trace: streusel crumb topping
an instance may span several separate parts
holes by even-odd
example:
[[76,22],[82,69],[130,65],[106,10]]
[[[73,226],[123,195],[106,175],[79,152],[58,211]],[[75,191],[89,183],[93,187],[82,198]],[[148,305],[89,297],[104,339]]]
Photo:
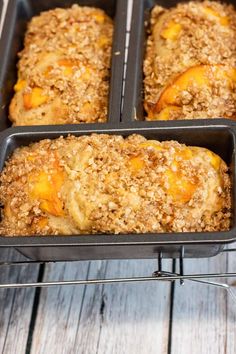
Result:
[[200,118],[236,118],[236,13],[232,5],[223,4],[213,1],[191,1],[187,3],[181,3],[169,10],[156,5],[151,12],[150,27],[144,64],[145,108],[148,114],[148,119],[153,120],[185,119]]
[[140,135],[132,135],[126,138],[120,136],[101,134],[93,134],[88,136],[60,138],[53,140],[43,140],[26,147],[17,148],[6,164],[0,178],[0,202],[4,206],[0,228],[0,234],[9,236],[20,235],[38,235],[116,233],[149,233],[228,230],[230,226],[231,205],[230,196],[231,186],[227,167],[224,161],[217,155],[205,148],[187,146],[174,141],[164,141],[148,140]]

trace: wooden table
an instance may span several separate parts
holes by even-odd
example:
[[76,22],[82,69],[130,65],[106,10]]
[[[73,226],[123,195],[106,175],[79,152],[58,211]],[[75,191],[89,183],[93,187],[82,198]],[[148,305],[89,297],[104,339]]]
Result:
[[[180,286],[179,282],[174,283],[153,281],[146,283],[78,286],[59,286],[51,288],[25,289],[12,289],[0,290],[0,353],[9,354],[63,354],[160,354],[164,353],[179,354],[236,354],[236,304],[225,290],[196,282],[186,281],[184,286]],[[45,265],[5,266],[0,268],[0,283],[17,282],[33,282],[39,280],[60,280],[151,275],[157,267],[157,260],[125,260],[121,261],[104,261],[57,263]],[[223,254],[211,259],[185,260],[185,269],[187,273],[236,271],[236,254]],[[14,252],[0,250],[0,259],[22,260],[22,256]],[[172,270],[172,261],[164,261],[165,270]],[[228,284],[235,285],[232,279]],[[130,10],[132,1],[128,0]],[[127,25],[129,30],[130,18]]]
[[[236,354],[236,303],[225,290],[204,284],[187,281],[182,287],[177,281],[173,284],[166,282],[152,282],[145,283],[75,286],[57,286],[52,288],[24,289],[12,289],[0,290],[0,353],[9,354],[55,354],[68,353],[91,354],[160,354],[164,353],[179,354]],[[28,282],[41,280],[63,280],[131,276],[149,276],[157,267],[157,260],[123,260],[121,261],[105,261],[54,263],[42,266],[32,265],[1,267],[0,283],[13,282]],[[185,273],[236,271],[236,260],[235,253],[220,255],[211,259],[185,260]],[[4,251],[7,259],[10,255],[15,261],[23,258],[13,252]],[[164,261],[164,268],[171,271],[171,261]],[[228,284],[234,286],[236,281],[230,280]],[[4,255],[1,250],[1,260]]]

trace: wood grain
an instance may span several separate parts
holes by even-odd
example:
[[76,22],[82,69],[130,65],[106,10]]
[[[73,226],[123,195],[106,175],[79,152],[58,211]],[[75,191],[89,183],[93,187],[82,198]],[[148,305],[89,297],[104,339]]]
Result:
[[[176,354],[197,354],[201,353],[208,354],[223,354],[232,352],[225,350],[229,345],[230,349],[235,340],[232,335],[227,345],[227,338],[230,327],[235,335],[235,320],[232,316],[228,317],[228,299],[226,291],[212,286],[195,282],[187,281],[183,287],[176,283],[173,310],[171,348],[171,353]],[[225,254],[209,259],[185,260],[185,273],[208,273],[225,272],[227,269],[227,257]],[[224,279],[214,279],[222,283]]]
[[[0,289],[0,353],[9,354],[17,353],[18,354],[25,353],[29,330],[29,326],[31,318],[33,302],[34,301],[35,289]],[[36,281],[38,276],[38,265],[25,265],[23,266],[2,266],[0,274],[0,283],[23,282],[27,282]],[[19,261],[25,258],[16,252],[0,249],[0,260],[15,260]]]
[[[225,349],[225,353],[230,354],[235,354],[236,352],[236,303],[228,293],[226,307],[227,314],[226,323],[227,329],[226,327]],[[227,271],[230,272],[235,272],[236,274],[236,256],[235,251],[234,253],[230,253],[227,257]],[[227,281],[228,285],[230,285],[232,290],[234,293],[236,299],[236,278],[232,278]],[[236,247],[233,245],[229,247]]]
[[[35,329],[31,354],[45,353],[72,353],[88,354],[93,353],[118,353],[157,353],[157,347],[160,353],[167,351],[169,319],[170,283],[150,283],[135,284],[96,285],[78,287],[74,286],[65,288],[59,287],[52,289],[42,289],[41,298]],[[91,262],[87,267],[82,263],[57,264],[47,269],[47,277],[70,277],[76,276],[83,279],[87,273],[89,278],[151,275],[156,268],[156,261],[149,260],[131,261],[103,261]]]
[[[41,293],[40,300],[33,338],[31,353],[51,353],[66,353],[64,354],[73,353],[72,349],[74,345],[78,325],[80,321],[80,315],[84,294],[85,286],[58,286],[51,288],[42,288]],[[44,280],[55,280],[84,279],[87,277],[89,266],[89,262],[70,262],[66,263],[47,264],[45,273]]]
[[[170,283],[162,282],[147,282],[149,283],[124,284],[104,286],[103,293],[104,305],[103,314],[100,318],[100,334],[97,353],[100,354],[106,353],[107,354],[146,353],[150,354],[163,353],[167,353],[169,324],[170,292]],[[139,276],[146,275],[151,275],[153,271],[157,268],[157,261],[140,261],[117,261],[107,266],[107,277],[125,275]]]

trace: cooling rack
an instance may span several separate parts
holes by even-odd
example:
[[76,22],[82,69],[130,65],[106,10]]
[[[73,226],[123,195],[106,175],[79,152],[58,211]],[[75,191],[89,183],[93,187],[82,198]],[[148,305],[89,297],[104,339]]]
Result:
[[[236,293],[234,288],[226,283],[222,282],[214,281],[214,279],[223,279],[236,278],[236,272],[206,273],[200,273],[188,274],[185,270],[184,263],[185,259],[184,254],[184,246],[180,248],[179,258],[173,259],[172,266],[172,272],[163,269],[163,260],[161,251],[157,255],[158,260],[157,269],[151,274],[146,276],[110,278],[92,279],[79,279],[55,281],[43,281],[24,283],[24,282],[0,284],[0,289],[13,288],[29,288],[76,285],[87,285],[121,283],[129,283],[153,281],[153,282],[162,281],[167,281],[174,282],[179,281],[181,285],[184,285],[185,280],[196,282],[211,286],[220,288],[226,291],[230,295],[236,305]],[[58,262],[42,262],[25,260],[23,261],[0,262],[0,268],[15,266],[19,267],[31,264],[40,265],[38,264],[45,265]],[[225,253],[236,252],[236,248],[226,248],[220,254]],[[179,270],[177,273],[177,262],[179,265]]]

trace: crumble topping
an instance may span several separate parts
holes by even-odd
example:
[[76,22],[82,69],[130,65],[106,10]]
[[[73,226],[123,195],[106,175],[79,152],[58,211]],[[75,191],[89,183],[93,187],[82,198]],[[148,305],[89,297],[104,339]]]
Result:
[[174,141],[159,142],[154,140],[148,140],[139,135],[132,135],[126,138],[121,136],[101,134],[93,134],[89,136],[59,138],[54,140],[43,140],[26,147],[17,148],[6,164],[0,178],[0,201],[3,206],[0,234],[9,236],[28,235],[86,234],[107,233],[141,233],[220,231],[229,229],[231,210],[230,192],[231,186],[227,167],[224,161],[217,155],[205,148],[187,146]]
[[144,63],[145,108],[148,114],[147,120],[191,119],[196,118],[236,118],[236,24],[236,13],[232,5],[223,4],[213,1],[191,1],[187,3],[181,3],[169,10],[156,5],[151,12],[150,27]]
[[24,43],[24,48],[19,54],[20,59],[18,63],[18,81],[14,88],[16,92],[10,107],[10,117],[15,125],[54,124],[71,124],[87,122],[103,122],[107,120],[108,99],[113,29],[113,23],[103,10],[90,7],[81,7],[76,4],[67,9],[58,8],[44,12],[34,18],[29,22]]

